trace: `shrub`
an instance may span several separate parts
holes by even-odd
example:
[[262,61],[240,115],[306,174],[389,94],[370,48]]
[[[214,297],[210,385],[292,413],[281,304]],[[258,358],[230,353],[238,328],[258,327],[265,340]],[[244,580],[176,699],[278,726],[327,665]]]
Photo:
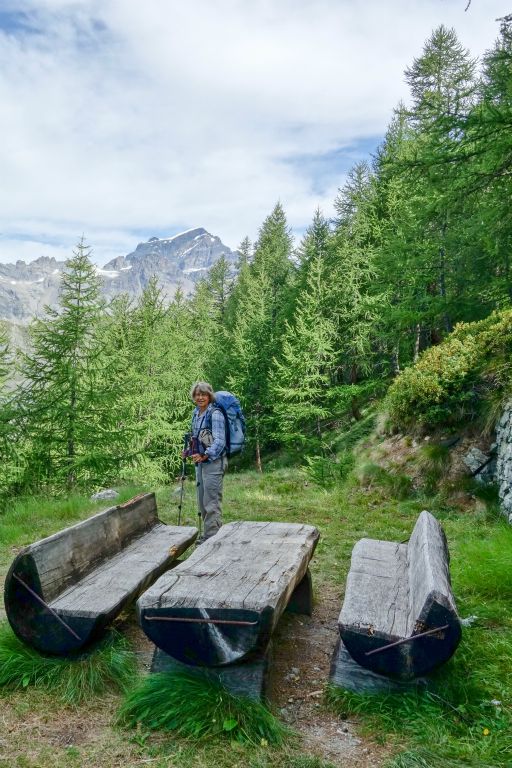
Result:
[[392,423],[399,428],[432,427],[441,424],[455,424],[476,418],[484,401],[498,392],[501,402],[512,386],[512,309],[501,312],[496,312],[484,320],[472,323],[459,324],[451,335],[442,343],[425,351],[415,365],[405,369],[391,385],[386,398],[386,404]]

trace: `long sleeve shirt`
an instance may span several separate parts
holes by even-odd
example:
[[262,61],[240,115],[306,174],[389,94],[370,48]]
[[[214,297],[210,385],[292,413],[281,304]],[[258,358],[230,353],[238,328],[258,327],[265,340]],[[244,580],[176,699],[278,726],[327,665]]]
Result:
[[203,429],[207,429],[210,422],[213,441],[211,445],[207,447],[204,452],[209,458],[209,460],[214,461],[224,454],[226,449],[225,428],[225,423],[224,416],[218,408],[214,408],[210,403],[206,409],[202,414],[197,407],[193,412],[191,432],[193,436],[201,440],[199,436]]

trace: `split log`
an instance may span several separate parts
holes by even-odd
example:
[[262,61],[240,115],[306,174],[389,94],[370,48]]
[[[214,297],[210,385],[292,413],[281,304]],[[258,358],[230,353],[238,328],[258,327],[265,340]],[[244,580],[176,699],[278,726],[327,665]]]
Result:
[[133,600],[169,567],[172,563],[196,538],[197,528],[164,525],[158,518],[154,494],[144,494],[125,503],[108,509],[29,546],[20,552],[12,564],[6,579],[4,596],[8,620],[18,637],[40,651],[57,655],[66,655],[83,647],[96,638],[129,602]]
[[339,629],[344,644],[353,658],[364,667],[377,673],[403,680],[408,680],[428,673],[449,659],[460,641],[461,629],[451,588],[449,570],[449,556],[444,532],[438,522],[430,513],[423,511],[419,517],[408,544],[368,539],[362,539],[354,546],[343,606],[339,618]]
[[309,585],[307,569],[319,537],[318,529],[307,525],[267,522],[235,522],[222,527],[216,535],[205,542],[185,561],[163,576],[138,599],[137,608],[140,623],[147,636],[163,651],[178,660],[191,665],[206,666],[221,666],[238,663],[264,653],[276,625],[296,589],[303,582]]

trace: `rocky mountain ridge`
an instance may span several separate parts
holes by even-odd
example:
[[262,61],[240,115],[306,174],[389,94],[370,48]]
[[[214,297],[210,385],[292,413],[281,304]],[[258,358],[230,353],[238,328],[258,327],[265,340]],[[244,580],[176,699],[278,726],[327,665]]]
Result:
[[[140,295],[152,276],[156,276],[166,296],[171,299],[179,285],[186,294],[193,289],[195,282],[206,274],[209,269],[222,255],[234,266],[239,254],[225,246],[220,239],[203,228],[194,228],[167,238],[152,237],[146,242],[139,243],[134,251],[124,256],[118,256],[96,271],[103,281],[103,293],[108,300],[121,293],[126,293],[134,298]],[[66,262],[42,256],[32,262],[18,261],[14,264],[0,264],[0,319],[10,323],[27,324],[32,317],[43,314],[45,305],[55,306],[57,302],[61,275]]]

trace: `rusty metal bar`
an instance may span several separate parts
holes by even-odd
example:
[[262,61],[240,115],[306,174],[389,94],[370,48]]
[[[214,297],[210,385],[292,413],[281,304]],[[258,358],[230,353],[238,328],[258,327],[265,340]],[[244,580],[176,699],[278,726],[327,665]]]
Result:
[[245,621],[214,619],[208,619],[185,617],[164,617],[154,616],[150,617],[146,616],[143,618],[148,621],[165,621],[174,622],[197,623],[242,626],[254,626],[258,624],[258,621],[251,622]]
[[401,645],[405,643],[414,641],[420,638],[431,635],[449,628],[449,624],[445,624],[445,625],[422,632],[411,636],[377,648],[365,653],[365,656],[370,656],[374,654],[382,652],[394,647]]
[[26,590],[64,626],[66,630],[72,634],[75,638],[81,642],[83,642],[77,633],[57,614],[55,610],[50,607],[45,601],[20,578],[17,574],[13,572],[13,576]]

